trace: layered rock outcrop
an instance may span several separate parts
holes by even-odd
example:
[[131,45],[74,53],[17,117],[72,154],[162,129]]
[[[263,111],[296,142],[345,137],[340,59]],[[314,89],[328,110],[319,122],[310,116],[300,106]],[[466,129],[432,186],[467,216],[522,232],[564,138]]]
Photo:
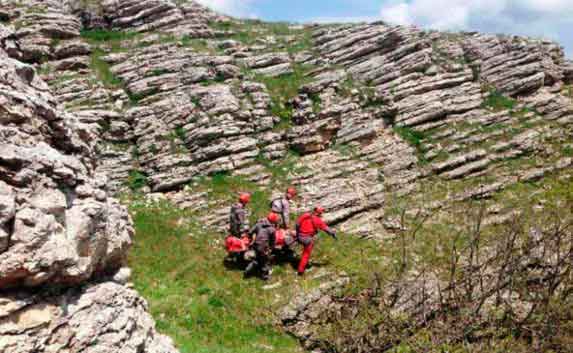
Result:
[[[126,209],[109,194],[106,175],[96,172],[98,164],[96,150],[97,138],[92,128],[75,115],[62,109],[34,67],[20,60],[36,61],[37,55],[45,55],[44,48],[31,43],[44,35],[62,39],[79,34],[80,25],[76,18],[63,12],[57,13],[52,3],[47,3],[46,13],[39,13],[35,19],[24,13],[19,19],[33,22],[26,31],[0,25],[0,202],[0,346],[3,352],[51,352],[56,350],[105,352],[176,352],[170,339],[157,334],[143,299],[126,286],[125,278],[115,277],[116,283],[110,281],[124,265],[133,235],[133,228]],[[69,50],[65,56],[84,51]]]

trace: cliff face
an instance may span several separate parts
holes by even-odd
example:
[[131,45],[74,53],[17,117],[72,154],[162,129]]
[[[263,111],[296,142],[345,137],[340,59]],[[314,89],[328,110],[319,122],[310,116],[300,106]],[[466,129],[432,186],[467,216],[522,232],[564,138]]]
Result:
[[45,352],[57,350],[103,352],[175,352],[169,339],[156,334],[152,318],[147,314],[145,301],[125,285],[129,278],[129,270],[122,267],[132,240],[133,228],[126,209],[108,193],[106,175],[97,173],[96,137],[92,128],[72,113],[64,111],[34,67],[21,61],[36,57],[32,52],[42,50],[41,45],[24,44],[50,36],[68,38],[79,35],[80,22],[59,8],[56,1],[44,18],[29,18],[35,24],[24,31],[28,34],[21,42],[11,26],[0,25],[0,307],[0,346],[3,352]]
[[[198,182],[201,177],[217,175],[240,179],[269,192],[278,191],[277,165],[300,190],[299,211],[319,202],[327,208],[328,221],[346,232],[383,239],[397,226],[386,214],[395,196],[416,195],[429,181],[441,186],[447,196],[426,206],[437,210],[447,201],[489,197],[518,182],[539,180],[547,174],[572,167],[571,142],[573,64],[564,58],[562,49],[555,43],[511,36],[442,33],[382,24],[292,26],[230,19],[216,14],[192,2],[160,0],[55,1],[1,1],[0,10],[0,291],[0,346],[8,347],[8,352],[50,351],[63,346],[72,351],[175,351],[168,339],[156,334],[142,299],[124,285],[126,269],[121,271],[133,234],[127,211],[112,196],[131,187],[149,193],[160,193],[181,207],[192,207],[206,226],[223,227],[227,207],[210,201]],[[490,222],[501,222],[509,216],[492,207],[487,216]],[[57,284],[58,290],[44,291]]]

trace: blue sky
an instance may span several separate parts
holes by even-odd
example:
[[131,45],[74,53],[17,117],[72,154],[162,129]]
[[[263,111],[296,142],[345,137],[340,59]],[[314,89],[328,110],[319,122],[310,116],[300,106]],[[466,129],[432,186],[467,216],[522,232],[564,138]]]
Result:
[[368,21],[383,20],[391,23],[408,25],[413,24],[421,27],[445,30],[474,30],[490,33],[518,34],[555,40],[564,46],[568,57],[573,59],[573,0],[196,0],[220,12],[239,17],[254,17],[272,21],[309,22],[313,21],[328,22]]

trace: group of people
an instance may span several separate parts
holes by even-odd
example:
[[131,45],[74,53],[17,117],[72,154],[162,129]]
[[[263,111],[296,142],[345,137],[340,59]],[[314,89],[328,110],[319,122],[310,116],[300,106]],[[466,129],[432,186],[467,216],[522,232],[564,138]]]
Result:
[[290,203],[296,197],[297,191],[294,187],[289,187],[283,196],[271,201],[268,215],[260,220],[251,228],[248,224],[248,205],[252,196],[248,193],[241,193],[236,204],[232,205],[230,212],[229,227],[230,233],[227,239],[227,244],[239,243],[240,245],[244,244],[245,249],[251,249],[256,253],[254,257],[246,267],[244,275],[248,276],[259,270],[262,280],[269,280],[271,271],[271,257],[279,239],[281,247],[288,249],[296,242],[300,243],[303,247],[302,255],[298,265],[298,275],[303,275],[307,267],[315,242],[315,238],[319,231],[323,231],[336,239],[336,232],[323,221],[322,216],[325,210],[322,206],[316,206],[310,211],[303,214],[297,219],[294,231],[290,226]]

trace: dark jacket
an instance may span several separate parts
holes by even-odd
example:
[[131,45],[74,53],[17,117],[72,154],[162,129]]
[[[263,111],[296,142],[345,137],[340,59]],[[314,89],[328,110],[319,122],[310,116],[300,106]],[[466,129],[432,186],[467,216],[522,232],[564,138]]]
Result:
[[231,207],[229,220],[230,226],[230,234],[236,237],[239,237],[248,231],[249,229],[247,221],[247,211],[245,207],[242,203],[236,203]]
[[265,218],[258,221],[255,225],[249,232],[251,239],[254,234],[256,236],[255,243],[255,250],[262,252],[273,249],[275,244],[276,229],[274,225]]

